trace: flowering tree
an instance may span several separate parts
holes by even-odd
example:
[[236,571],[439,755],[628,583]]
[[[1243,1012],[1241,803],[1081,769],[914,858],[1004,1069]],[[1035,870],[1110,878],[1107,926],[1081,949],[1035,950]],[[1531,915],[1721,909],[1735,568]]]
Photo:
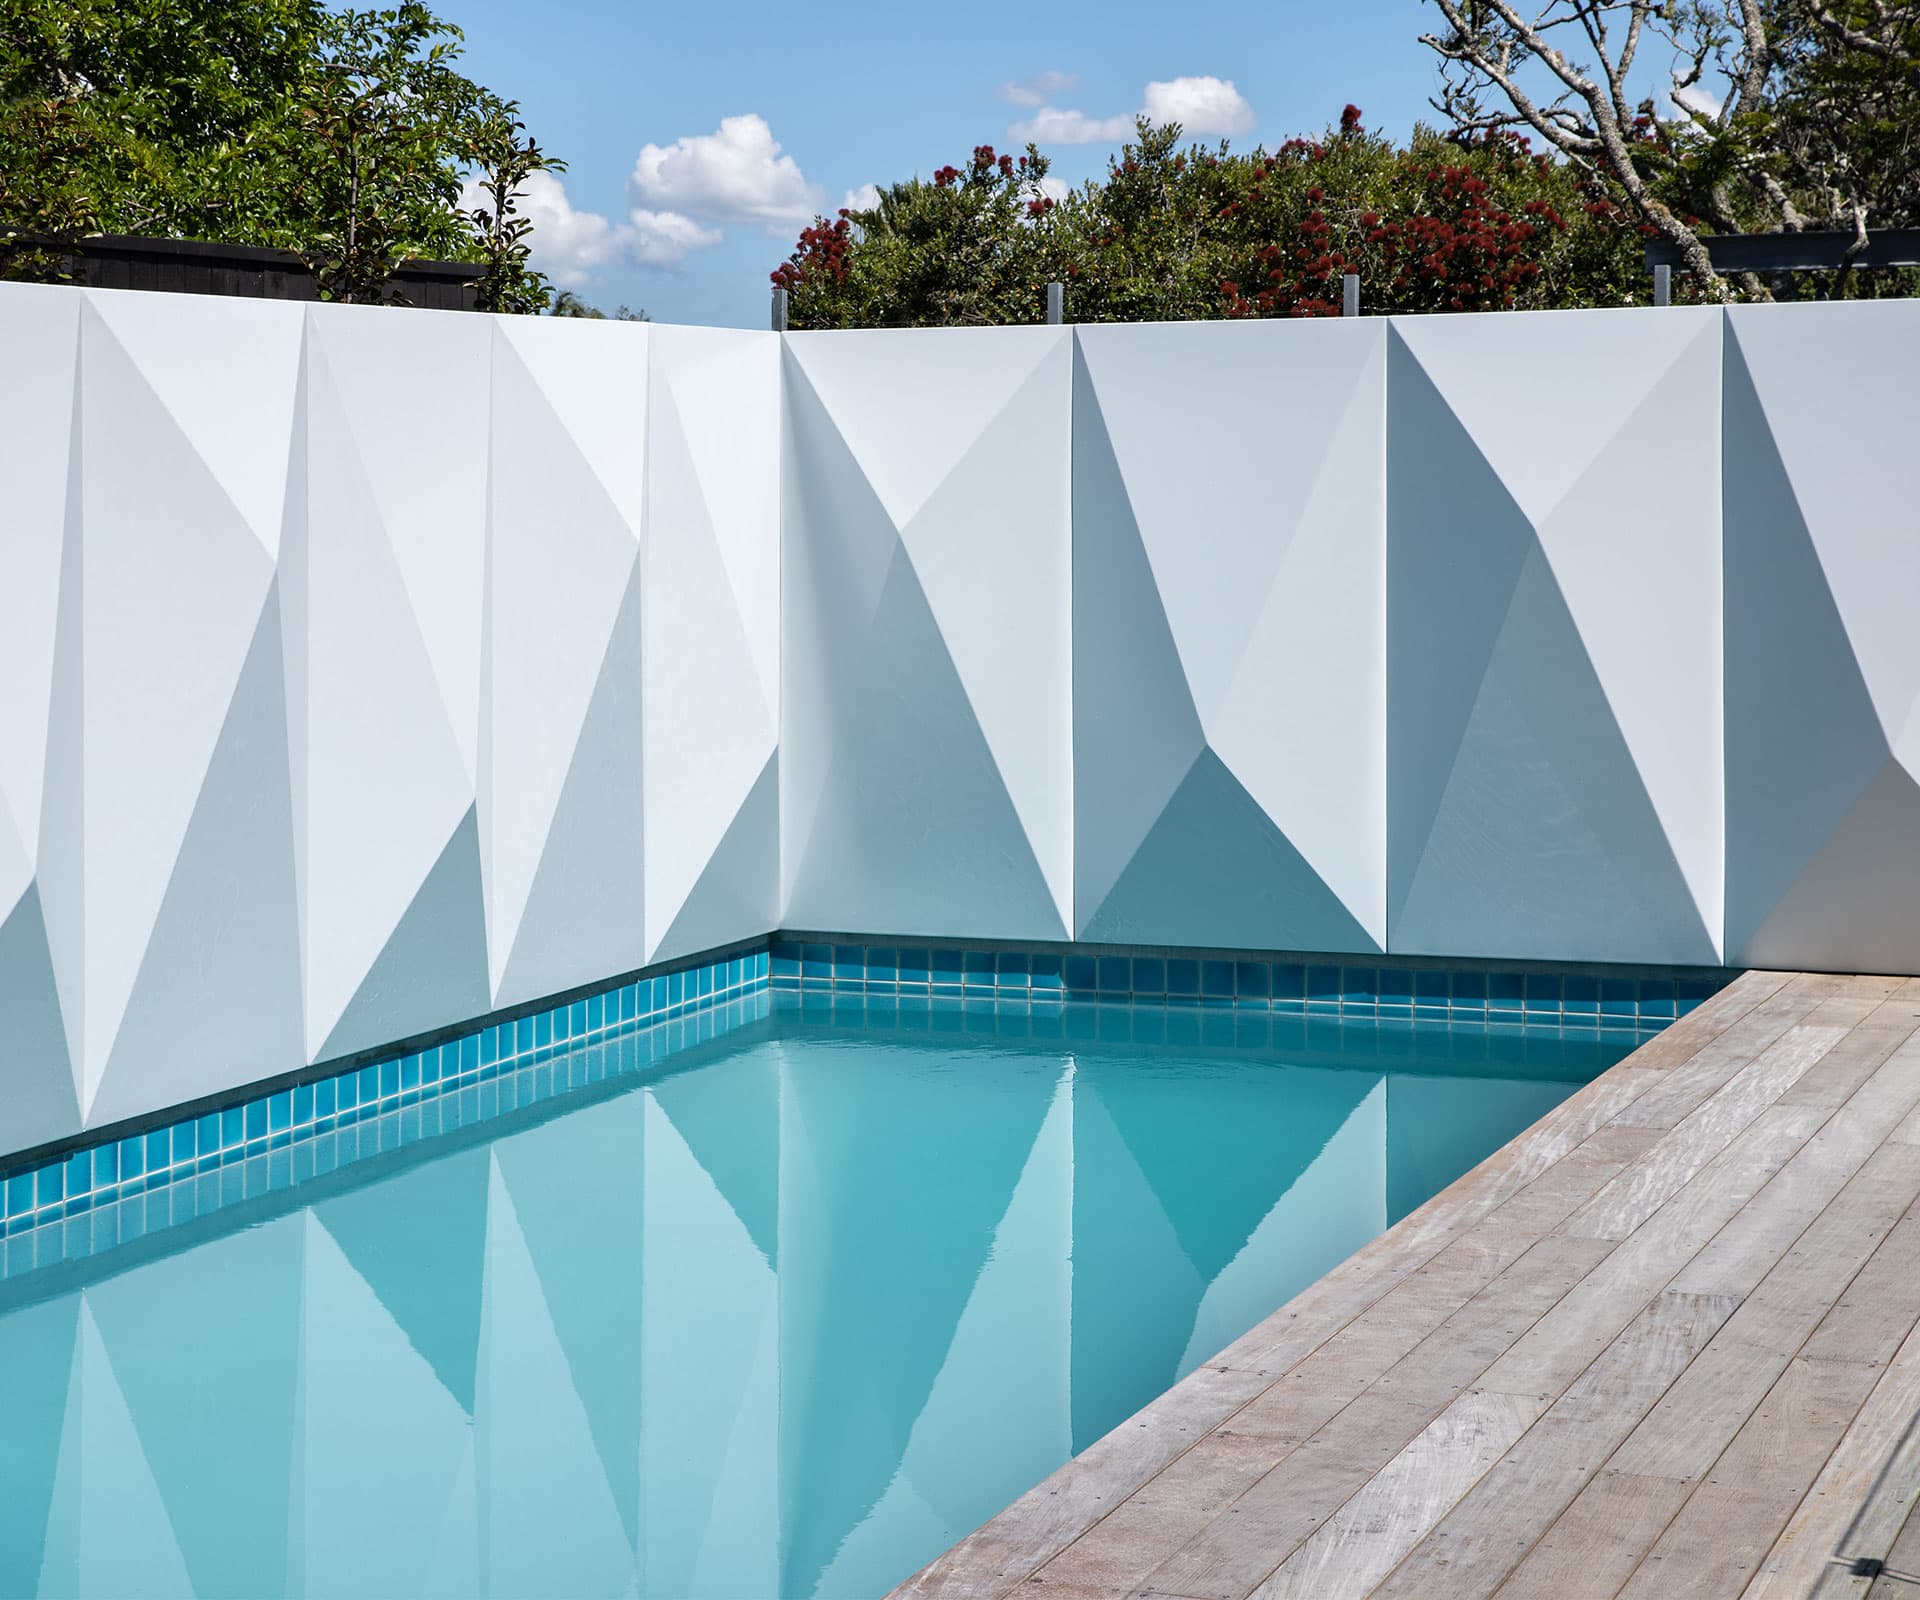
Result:
[[[1525,127],[1573,168],[1616,195],[1635,220],[1673,245],[1702,296],[1727,298],[1731,288],[1716,275],[1701,233],[1836,228],[1854,235],[1848,264],[1866,247],[1869,224],[1906,225],[1920,217],[1920,0],[1432,0],[1447,26],[1422,38],[1444,63],[1439,106],[1457,130],[1478,135]],[[1767,287],[1750,277],[1744,288],[1763,296]]]
[[790,323],[796,327],[959,325],[1038,321],[1044,310],[1045,283],[1058,279],[1067,263],[1055,200],[1041,191],[1049,163],[1032,145],[1019,157],[976,146],[965,166],[944,165],[930,177],[888,185],[870,207],[842,209],[836,219],[819,218],[802,233],[794,251],[771,275],[790,294]]
[[1338,314],[1343,273],[1359,272],[1370,310],[1439,311],[1626,302],[1645,294],[1640,232],[1626,214],[1576,170],[1533,154],[1520,138],[1503,132],[1451,141],[1422,129],[1405,149],[1365,130],[1359,109],[1348,106],[1336,127],[1315,138],[1290,140],[1273,153],[1182,145],[1180,127],[1139,123],[1135,138],[1111,159],[1105,178],[1057,200],[1038,189],[1047,168],[1035,150],[1016,160],[981,146],[970,164],[883,191],[878,205],[811,226],[773,279],[790,290],[792,325],[803,327],[1039,320],[1046,281],[1065,281],[1074,321],[1161,320]]

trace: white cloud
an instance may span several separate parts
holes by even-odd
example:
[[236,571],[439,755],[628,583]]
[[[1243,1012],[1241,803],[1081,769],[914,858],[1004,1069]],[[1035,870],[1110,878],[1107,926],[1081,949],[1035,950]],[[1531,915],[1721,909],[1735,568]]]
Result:
[[1015,124],[1007,130],[1009,138],[1021,143],[1048,144],[1080,144],[1119,141],[1131,135],[1135,126],[1132,114],[1098,119],[1078,110],[1044,106],[1030,119]]
[[1004,83],[999,90],[1001,98],[1021,107],[1036,108],[1047,105],[1056,95],[1070,91],[1078,86],[1078,75],[1052,70],[1034,74],[1024,79]]
[[[534,224],[528,240],[532,264],[563,288],[580,290],[596,282],[606,270],[626,265],[676,267],[690,252],[721,243],[722,232],[675,213],[634,210],[625,223],[615,224],[602,214],[575,209],[561,180],[550,173],[532,172],[516,192],[516,210]],[[460,196],[461,209],[470,211],[490,204],[476,180],[468,180]]]
[[809,222],[820,207],[821,197],[791,156],[782,154],[766,120],[755,113],[723,118],[716,133],[682,137],[669,146],[646,144],[640,151],[627,185],[632,205],[651,214],[678,214],[711,222],[756,221],[777,232]]
[[1065,200],[1071,191],[1069,185],[1062,180],[1051,176],[1044,176],[1031,186],[1038,195],[1050,198],[1057,204]]
[[690,252],[721,244],[724,235],[721,229],[704,227],[693,219],[678,213],[636,208],[630,212],[630,222],[618,231],[623,236],[628,257],[638,266],[676,267]]
[[1241,135],[1251,131],[1256,121],[1253,109],[1231,81],[1209,76],[1197,76],[1148,83],[1144,93],[1144,113],[1157,124],[1179,121],[1186,133],[1194,135]]
[[[1255,126],[1254,110],[1231,81],[1205,75],[1150,82],[1144,88],[1141,114],[1156,124],[1179,122],[1186,134],[1194,136],[1243,135]],[[1097,117],[1078,110],[1041,104],[1032,118],[1012,125],[1007,134],[1014,141],[1041,144],[1079,144],[1123,141],[1134,133],[1136,113]]]
[[842,208],[848,210],[870,210],[879,203],[880,191],[877,185],[870,182],[846,192],[841,203]]

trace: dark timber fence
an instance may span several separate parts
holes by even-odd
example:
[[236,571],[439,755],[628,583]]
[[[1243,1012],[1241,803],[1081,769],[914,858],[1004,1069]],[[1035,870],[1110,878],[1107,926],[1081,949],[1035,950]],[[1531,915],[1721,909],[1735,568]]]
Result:
[[[15,248],[27,246],[65,257],[74,281],[90,286],[304,301],[319,299],[316,281],[312,274],[292,252],[228,244],[102,234],[64,243],[16,235],[8,242]],[[391,299],[424,309],[475,310],[477,283],[484,269],[476,264],[434,261],[402,262],[391,283]]]

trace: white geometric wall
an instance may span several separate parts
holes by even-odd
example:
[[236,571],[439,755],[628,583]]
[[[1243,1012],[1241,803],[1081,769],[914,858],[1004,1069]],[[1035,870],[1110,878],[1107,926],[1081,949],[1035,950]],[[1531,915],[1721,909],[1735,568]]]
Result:
[[1385,322],[1113,325],[1078,329],[1073,403],[1075,934],[1083,940],[1374,952],[1385,946],[1385,684],[1384,575]]
[[1920,476],[1901,379],[1920,351],[1920,307],[1902,303],[1248,324],[770,334],[367,309],[0,284],[0,1150],[17,1150],[780,927],[907,935],[1914,971],[1920,956],[1920,664],[1908,599],[1920,589]]
[[1721,954],[1721,702],[1719,456],[1720,313],[1712,309],[1393,318],[1388,386],[1388,946],[1396,953],[1712,964]]
[[1725,456],[1727,880],[1727,959],[1745,964],[1920,972],[1920,465],[1911,378],[1920,359],[1920,303],[1884,301],[1735,309],[1726,315]]
[[8,485],[0,582],[0,1150],[17,1150],[603,979],[659,958],[763,934],[773,925],[776,879],[778,341],[771,335],[6,285],[0,295],[0,477]]
[[1064,327],[800,333],[786,338],[783,546],[782,903],[786,926],[880,933],[1042,939],[1072,936],[1070,424],[1072,340]]

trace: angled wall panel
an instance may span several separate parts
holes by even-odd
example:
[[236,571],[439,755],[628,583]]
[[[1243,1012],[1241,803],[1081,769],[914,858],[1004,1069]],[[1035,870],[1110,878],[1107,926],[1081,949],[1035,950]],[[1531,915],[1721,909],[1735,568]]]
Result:
[[514,1005],[642,966],[641,557],[649,328],[625,323],[602,329],[574,318],[493,318],[478,809],[491,1004]]
[[447,313],[318,306],[308,311],[301,512],[289,520],[282,556],[282,591],[290,611],[288,657],[307,1054],[330,1058],[487,1010],[490,998],[481,837],[476,814],[494,330],[488,319]]
[[79,827],[80,893],[58,892],[56,965],[78,963],[79,1004],[65,1016],[84,1123],[93,1127],[285,1068],[300,1052],[299,941],[277,568],[289,485],[291,436],[300,393],[303,313],[291,304],[91,291],[82,309],[77,499],[68,509],[78,540],[77,595],[68,589],[76,648],[58,655],[56,698],[75,712],[59,782],[49,782],[48,815],[56,829]]
[[1920,304],[1892,301],[1733,309],[1727,316],[1724,464],[1727,668],[1727,931],[1729,959],[1745,965],[1920,972],[1920,638],[1913,611],[1920,588],[1920,456],[1914,451],[1911,375],[1920,356]]
[[779,473],[780,343],[774,334],[721,329],[662,328],[652,331],[647,444],[648,522],[643,561],[646,869],[646,959],[662,960],[765,934],[778,922],[780,637]]
[[[50,766],[69,797],[78,781],[79,550],[76,493],[81,296],[70,290],[10,284],[0,296],[0,360],[15,378],[0,385],[0,481],[7,485],[0,520],[0,1152],[71,1135],[81,1127],[80,1085],[71,1060],[65,1013],[79,1014],[81,876],[77,823],[57,815],[51,835],[44,838],[45,785]],[[46,901],[56,897],[53,922],[65,937],[67,958],[56,968]],[[55,662],[64,653],[68,664],[56,719]]]
[[1379,321],[1120,325],[1078,329],[1073,402],[1075,934],[1090,941],[1375,952],[1385,945],[1385,563],[1384,492],[1386,323]]
[[786,342],[783,502],[782,917],[787,926],[958,936],[1066,939],[1072,926],[1069,430],[1072,343],[1066,329],[1038,327],[790,335]]
[[1721,679],[1718,429],[1721,325],[1714,309],[1395,318],[1388,373],[1388,945],[1394,952],[1624,962],[1716,962],[1722,924]]

